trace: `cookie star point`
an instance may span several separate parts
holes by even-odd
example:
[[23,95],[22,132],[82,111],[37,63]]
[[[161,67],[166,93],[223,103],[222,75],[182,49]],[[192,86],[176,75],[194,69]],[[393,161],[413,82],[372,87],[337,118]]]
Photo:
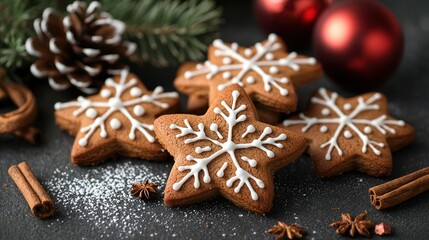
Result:
[[391,150],[397,150],[409,144],[414,138],[414,129],[409,125],[388,115],[387,101],[384,95],[375,92],[365,94],[348,99],[341,97],[337,93],[328,91],[321,87],[311,98],[309,110],[283,122],[280,126],[296,132],[302,133],[310,143],[308,151],[312,157],[317,175],[322,176],[332,176],[355,169],[370,175],[381,176],[390,174],[392,167]]
[[[281,39],[274,34],[270,34],[267,40],[256,44],[250,47],[243,47],[233,43],[231,44],[220,41],[216,41],[209,47],[208,56],[208,60],[204,64],[190,63],[185,63],[179,70],[175,82],[175,86],[181,91],[189,95],[208,95],[210,89],[210,102],[214,100],[219,93],[232,84],[238,84],[243,87],[253,100],[267,108],[279,112],[288,112],[296,110],[296,96],[294,86],[302,86],[319,78],[322,73],[321,67],[314,58],[298,55],[296,52],[286,53],[286,46]],[[196,107],[192,105],[188,107]]]
[[192,202],[205,200],[215,195],[222,195],[237,205],[246,209],[261,213],[266,213],[271,209],[273,195],[272,172],[279,168],[292,162],[304,151],[306,143],[302,137],[286,130],[257,121],[253,104],[243,88],[235,84],[225,89],[209,108],[205,115],[201,116],[178,114],[161,116],[155,122],[155,131],[162,145],[173,155],[175,162],[166,186],[165,204],[172,206],[188,205]]
[[88,165],[100,163],[113,154],[118,154],[130,157],[137,157],[156,160],[164,158],[169,155],[163,153],[160,144],[156,142],[153,130],[153,122],[158,115],[176,111],[179,105],[177,93],[164,92],[162,88],[157,88],[152,92],[146,89],[134,74],[130,74],[127,70],[123,70],[120,75],[107,79],[104,86],[99,93],[88,97],[79,97],[74,101],[55,104],[55,117],[58,124],[72,135],[77,135],[73,146],[71,156],[72,162],[78,165]]

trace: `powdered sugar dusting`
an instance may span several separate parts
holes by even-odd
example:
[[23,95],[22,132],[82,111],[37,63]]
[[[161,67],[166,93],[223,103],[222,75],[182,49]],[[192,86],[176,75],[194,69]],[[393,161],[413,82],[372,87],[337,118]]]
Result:
[[[123,239],[128,238],[188,238],[193,235],[202,237],[208,234],[216,238],[224,238],[237,237],[239,232],[245,231],[252,235],[262,234],[271,222],[264,217],[247,212],[220,198],[200,204],[181,208],[171,208],[164,205],[162,197],[171,164],[124,161],[119,161],[115,163],[110,163],[90,168],[81,168],[68,165],[57,169],[53,172],[52,177],[43,183],[49,193],[53,197],[59,212],[48,227],[55,231],[58,227],[63,228],[72,227],[71,231],[75,232],[82,228],[87,230],[78,233],[78,236],[84,239],[103,238]],[[131,196],[129,191],[133,182],[142,181],[147,178],[150,182],[158,184],[159,197],[150,201],[143,201]],[[228,220],[233,215],[237,215],[241,218],[256,222],[253,226],[262,226],[259,230],[246,227],[244,231],[241,226]],[[225,219],[225,221],[216,221],[216,219]]]
[[[157,184],[159,192],[162,193],[167,177],[167,172],[158,174],[154,174],[150,167],[143,165],[136,165],[129,162],[122,162],[117,164],[84,169],[83,174],[79,174],[76,170],[75,172],[71,166],[67,166],[62,169],[56,169],[53,174],[46,184],[47,189],[54,198],[59,210],[60,214],[65,216],[62,220],[63,223],[69,219],[77,218],[92,226],[94,231],[101,233],[100,237],[131,237],[136,235],[141,235],[144,231],[144,223],[158,219],[154,211],[161,206],[164,207],[162,201],[162,196],[157,200],[148,202],[142,201],[137,198],[131,196],[129,190],[134,182],[138,181],[142,181],[147,178],[151,182]],[[152,215],[152,220],[147,217]],[[54,221],[50,226],[56,224]]]

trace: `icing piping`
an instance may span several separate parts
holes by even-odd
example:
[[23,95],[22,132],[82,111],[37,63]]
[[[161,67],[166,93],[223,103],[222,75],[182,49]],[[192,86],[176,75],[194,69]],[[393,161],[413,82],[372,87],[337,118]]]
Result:
[[[281,45],[277,41],[278,37],[274,34],[270,34],[266,43],[258,43],[255,45],[256,53],[252,56],[253,53],[251,49],[244,49],[244,57],[238,53],[238,44],[234,43],[228,46],[218,39],[212,43],[215,48],[215,56],[220,57],[225,57],[221,60],[224,65],[219,66],[209,61],[205,62],[204,66],[198,64],[195,71],[186,71],[183,76],[188,79],[204,74],[209,81],[217,74],[222,73],[223,78],[228,82],[218,85],[218,90],[221,91],[227,87],[234,84],[238,84],[242,87],[244,87],[243,77],[250,71],[259,75],[264,83],[264,90],[269,93],[272,87],[277,88],[282,96],[288,96],[288,90],[281,86],[283,84],[288,84],[289,80],[285,77],[280,78],[271,76],[279,72],[279,67],[288,67],[296,71],[300,71],[300,65],[313,65],[317,62],[314,58],[298,59],[296,51],[291,53],[286,57],[279,59],[274,59],[274,51],[281,49]],[[247,76],[246,81],[249,85],[255,83],[255,78],[251,76]],[[236,76],[232,76],[231,71],[240,70]],[[262,67],[270,67],[267,74]]]
[[[239,123],[247,120],[247,115],[244,114],[238,115],[243,111],[247,109],[246,105],[237,106],[237,100],[240,94],[236,89],[232,93],[232,104],[228,105],[225,101],[220,102],[226,111],[226,113],[218,107],[214,108],[214,112],[222,117],[228,125],[226,138],[218,130],[218,125],[213,122],[210,126],[210,130],[216,133],[218,139],[210,138],[205,131],[206,126],[202,123],[198,123],[196,131],[187,119],[184,120],[184,127],[173,124],[170,125],[170,129],[176,129],[181,132],[176,135],[176,139],[190,135],[195,135],[195,137],[185,139],[183,143],[188,144],[200,141],[208,141],[215,145],[221,148],[207,157],[199,158],[190,155],[186,155],[186,160],[196,162],[192,165],[182,166],[177,167],[179,171],[189,171],[180,181],[173,184],[173,190],[178,191],[189,178],[194,177],[194,187],[199,189],[200,185],[199,174],[202,170],[204,174],[203,179],[204,183],[209,183],[211,180],[208,169],[208,164],[223,154],[228,154],[235,169],[235,175],[226,181],[227,188],[232,186],[237,180],[239,182],[233,192],[238,193],[245,184],[250,191],[252,200],[258,200],[258,195],[251,184],[250,180],[253,180],[261,190],[265,186],[264,182],[242,168],[236,155],[235,151],[241,149],[255,148],[265,152],[270,159],[276,155],[270,150],[263,145],[269,145],[279,148],[283,148],[283,144],[277,142],[286,140],[287,136],[283,133],[276,137],[266,137],[274,132],[270,127],[266,127],[257,139],[252,139],[247,143],[236,143],[233,141],[234,133],[233,128]],[[257,160],[249,158],[245,156],[240,156],[242,161],[248,163],[250,167],[254,168],[257,164]],[[248,125],[246,132],[239,136],[243,138],[248,138],[255,130],[253,125]],[[228,165],[226,161],[217,172],[217,177],[222,177]],[[200,153],[212,150],[208,145],[203,147],[196,147],[195,152]],[[225,138],[224,142],[220,141]]]
[[[55,110],[59,110],[68,108],[77,107],[72,113],[75,118],[85,112],[86,116],[94,121],[90,124],[81,128],[81,133],[86,133],[85,136],[78,140],[78,144],[83,147],[87,146],[89,138],[93,135],[96,130],[100,128],[100,135],[103,139],[108,137],[105,122],[113,113],[120,112],[128,119],[131,124],[129,135],[129,140],[136,140],[135,132],[139,130],[149,142],[154,143],[156,138],[148,131],[153,132],[153,124],[149,124],[141,122],[131,115],[127,108],[134,107],[134,114],[139,117],[145,114],[145,109],[139,104],[146,103],[151,104],[166,109],[170,105],[161,101],[166,98],[178,98],[177,92],[163,92],[163,88],[159,86],[149,95],[144,94],[129,100],[124,100],[121,98],[125,91],[131,88],[135,92],[136,87],[141,91],[137,84],[137,80],[133,78],[127,81],[129,72],[126,69],[121,71],[119,83],[110,78],[105,81],[105,85],[114,88],[114,94],[111,90],[103,89],[100,94],[105,101],[94,102],[89,99],[82,97],[78,97],[77,101],[73,101],[65,103],[55,103]],[[110,120],[110,127],[114,130],[120,129],[124,124],[116,118]],[[100,117],[95,109],[107,109]]]
[[227,162],[224,162],[222,166],[218,171],[216,175],[219,177],[223,177],[224,176],[224,172],[228,165]]
[[[322,115],[329,116],[330,112],[334,112],[338,117],[324,118],[311,117],[304,115],[302,112],[299,116],[300,120],[287,120],[283,121],[283,126],[300,125],[305,125],[301,130],[304,133],[308,131],[313,125],[322,125],[319,130],[323,133],[328,131],[328,128],[323,124],[337,124],[337,127],[333,135],[330,140],[324,143],[319,147],[324,148],[329,147],[325,157],[326,160],[331,160],[331,156],[334,148],[340,157],[344,154],[338,144],[338,139],[342,132],[345,139],[349,139],[353,138],[353,132],[359,137],[363,144],[362,149],[363,154],[367,152],[368,146],[377,155],[381,154],[380,150],[376,147],[383,148],[385,144],[371,140],[367,135],[372,132],[371,126],[385,136],[388,132],[395,135],[397,131],[388,125],[402,126],[406,124],[401,120],[386,120],[387,116],[384,114],[374,119],[365,119],[357,118],[359,114],[365,111],[372,111],[377,110],[381,107],[376,102],[381,99],[381,94],[376,93],[369,98],[365,100],[361,97],[358,98],[358,104],[352,111],[352,105],[347,103],[342,107],[347,111],[351,110],[349,114],[344,113],[336,103],[338,96],[334,91],[329,97],[326,89],[320,87],[319,92],[321,98],[317,97],[312,97],[311,100],[312,103],[327,107],[322,110]],[[363,132],[356,125],[365,125]],[[347,127],[352,130],[347,130],[343,131]]]

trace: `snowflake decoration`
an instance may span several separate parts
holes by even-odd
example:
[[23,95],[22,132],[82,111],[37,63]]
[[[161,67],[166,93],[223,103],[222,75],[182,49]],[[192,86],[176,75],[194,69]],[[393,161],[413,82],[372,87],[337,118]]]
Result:
[[[178,171],[189,171],[185,177],[173,185],[173,189],[177,191],[190,177],[194,177],[194,187],[199,188],[200,184],[198,175],[202,170],[204,173],[203,181],[206,183],[210,182],[210,178],[207,167],[208,164],[222,154],[227,153],[230,157],[236,170],[235,175],[227,181],[227,186],[231,187],[235,181],[240,180],[234,191],[238,193],[245,183],[251,193],[252,200],[258,200],[258,196],[249,180],[252,180],[257,184],[259,188],[264,188],[265,184],[259,179],[252,175],[241,167],[234,151],[245,148],[257,148],[265,152],[268,157],[273,158],[275,154],[263,145],[272,145],[278,148],[283,148],[283,145],[277,141],[286,140],[286,134],[283,133],[274,138],[264,138],[273,132],[270,127],[266,127],[258,139],[248,143],[243,143],[237,144],[232,139],[233,128],[237,124],[246,120],[247,116],[243,114],[238,116],[240,112],[246,109],[246,105],[235,106],[240,93],[236,90],[232,92],[233,101],[231,107],[224,101],[221,102],[227,112],[227,114],[218,107],[214,108],[214,112],[222,117],[228,124],[228,136],[224,138],[218,130],[218,126],[215,122],[210,125],[210,130],[217,134],[219,140],[210,138],[206,135],[203,122],[198,124],[198,130],[196,131],[191,127],[189,121],[185,119],[184,123],[186,127],[183,127],[173,124],[169,127],[172,129],[177,129],[181,132],[175,137],[182,137],[191,134],[196,136],[185,140],[185,144],[203,140],[207,140],[221,148],[208,157],[204,158],[196,158],[191,155],[186,155],[186,160],[195,162],[195,165],[185,166],[179,166]],[[242,155],[241,159],[252,167],[256,167],[258,161]],[[196,154],[212,150],[210,146],[195,147]],[[216,174],[219,178],[224,175],[224,171],[229,165],[225,162]],[[249,133],[253,133],[256,128],[252,125],[248,125],[246,132],[241,135],[244,139]],[[225,139],[225,142],[218,141]]]
[[[256,175],[253,169],[258,168],[258,175],[265,170],[260,165],[264,166],[266,162],[284,161],[290,153],[289,149],[284,149],[285,143],[296,140],[297,136],[293,135],[291,140],[283,129],[258,122],[254,119],[254,108],[244,91],[239,86],[235,85],[226,90],[209,110],[205,116],[195,118],[188,115],[174,117],[173,121],[164,118],[155,122],[155,131],[163,144],[175,157],[175,153],[167,143],[176,142],[172,145],[181,149],[179,155],[185,154],[183,159],[177,159],[173,171],[182,172],[181,177],[174,177],[174,183],[169,181],[166,191],[171,187],[174,192],[178,192],[181,188],[193,178],[193,187],[198,190],[201,186],[200,177],[205,184],[210,184],[215,176],[215,186],[220,181],[235,193],[239,193],[244,186],[249,190],[251,199],[256,201],[260,198],[255,188],[266,189],[266,184],[261,177]],[[303,151],[305,147],[305,142],[302,138],[302,145],[297,144]],[[216,168],[211,167],[214,161],[219,163]],[[204,120],[211,122],[209,126],[204,125]],[[191,153],[186,154],[188,148],[193,149]],[[285,165],[293,160],[289,159],[282,165]],[[158,126],[158,122],[166,125]],[[170,198],[172,194],[164,194]]]
[[155,139],[153,122],[157,116],[169,112],[174,112],[179,106],[178,94],[174,92],[163,92],[163,87],[156,87],[153,92],[148,91],[135,75],[130,73],[126,69],[121,71],[120,75],[107,79],[101,91],[97,94],[87,98],[79,97],[74,101],[55,104],[55,114],[57,123],[71,134],[76,136],[77,140],[73,146],[72,153],[72,162],[81,165],[95,164],[116,153],[130,157],[137,157],[150,160],[161,160],[168,155]]
[[[233,43],[229,46],[223,43],[219,38],[212,43],[215,48],[214,55],[217,57],[223,57],[222,62],[224,64],[219,66],[207,60],[203,65],[197,65],[195,71],[186,71],[184,74],[185,78],[189,79],[199,75],[205,75],[207,79],[211,80],[215,74],[222,74],[222,76],[227,82],[216,86],[220,92],[230,85],[237,84],[243,87],[245,86],[244,77],[249,71],[256,73],[262,81],[266,92],[270,92],[272,87],[276,88],[282,96],[288,96],[288,90],[281,85],[289,84],[289,80],[286,76],[282,77],[275,77],[279,72],[279,67],[287,67],[295,71],[299,71],[302,64],[312,65],[316,64],[316,60],[313,58],[302,59],[304,58],[297,58],[297,53],[293,52],[283,58],[275,59],[273,52],[282,49],[282,45],[277,41],[278,37],[274,34],[270,34],[266,43],[258,43],[255,45],[256,53],[254,53],[252,49],[248,48],[244,50],[244,57],[238,51],[239,47],[237,43]],[[245,80],[247,84],[254,84],[256,80],[254,76],[247,76]],[[231,72],[238,70],[238,74],[233,76]],[[269,66],[268,74],[264,69]]]
[[[83,147],[87,146],[89,138],[93,135],[96,130],[100,128],[100,137],[107,138],[108,136],[106,129],[106,120],[114,113],[122,113],[129,121],[131,125],[130,130],[128,135],[130,140],[135,140],[137,131],[141,132],[146,139],[151,143],[155,142],[155,138],[151,133],[153,130],[153,124],[149,124],[141,122],[134,117],[127,108],[133,107],[133,114],[137,117],[142,117],[145,113],[145,108],[140,104],[145,103],[154,105],[163,109],[167,109],[170,105],[160,100],[167,98],[178,98],[177,92],[170,92],[164,93],[163,88],[159,86],[149,95],[144,94],[141,88],[137,87],[138,80],[134,78],[128,78],[128,70],[121,71],[120,79],[118,83],[110,78],[105,81],[105,85],[115,89],[114,93],[108,89],[104,89],[100,92],[100,96],[106,101],[93,101],[90,99],[82,97],[78,97],[77,101],[73,101],[65,103],[59,103],[55,104],[55,111],[72,107],[78,108],[73,111],[73,116],[78,118],[84,111],[87,118],[94,119],[92,123],[81,128],[80,132],[85,133],[84,137],[78,140],[78,144]],[[110,119],[110,126],[113,130],[117,130],[121,128],[123,123],[117,118]],[[128,89],[132,99],[126,100],[121,98]],[[100,116],[97,109],[107,109]]]
[[[352,104],[348,102],[341,107],[337,103],[338,93],[333,93],[329,94],[323,87],[318,91],[320,96],[311,97],[311,103],[323,107],[320,113],[324,117],[315,117],[309,116],[303,113],[299,114],[299,119],[287,120],[283,121],[283,126],[288,127],[294,125],[304,125],[301,129],[302,133],[306,133],[311,128],[316,125],[320,125],[319,131],[330,135],[330,139],[319,146],[323,149],[327,149],[325,160],[332,160],[332,151],[336,150],[339,156],[343,156],[343,151],[339,145],[339,139],[350,140],[356,135],[360,140],[362,145],[361,149],[362,153],[367,153],[369,148],[376,156],[381,154],[380,149],[385,147],[384,139],[381,141],[372,139],[369,135],[375,130],[386,136],[389,133],[393,135],[397,133],[396,127],[405,127],[405,121],[392,119],[385,114],[377,114],[378,117],[367,119],[361,117],[364,113],[372,111],[380,111],[381,107],[379,103],[382,98],[381,93],[373,93],[369,98],[357,97],[357,106],[353,109]],[[329,133],[329,129],[327,125],[335,125],[335,132]]]
[[[274,34],[270,34],[266,41],[260,42],[251,47],[241,47],[236,43],[228,44],[219,39],[215,40],[209,49],[208,61],[201,63],[185,63],[179,70],[175,83],[177,89],[191,96],[195,94],[201,95],[210,92],[210,102],[215,99],[218,94],[226,88],[234,84],[238,84],[245,89],[247,94],[254,100],[267,107],[280,112],[287,112],[296,110],[296,97],[294,85],[302,86],[317,79],[321,75],[322,71],[315,58],[299,55],[295,52],[287,53],[285,44]],[[271,101],[264,101],[267,99]]]

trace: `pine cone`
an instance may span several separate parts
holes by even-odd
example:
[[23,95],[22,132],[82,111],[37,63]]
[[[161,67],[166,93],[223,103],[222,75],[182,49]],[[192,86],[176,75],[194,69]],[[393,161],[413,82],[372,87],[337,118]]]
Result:
[[45,9],[41,20],[37,18],[34,22],[34,26],[37,36],[26,40],[26,49],[29,54],[38,58],[31,66],[31,71],[33,75],[39,78],[49,78],[49,83],[52,88],[56,90],[63,90],[68,88],[72,85],[86,93],[90,93],[95,91],[98,85],[103,83],[106,78],[117,71],[124,68],[123,61],[125,57],[131,54],[135,51],[136,45],[129,42],[123,42],[120,35],[124,32],[125,26],[123,22],[113,19],[108,13],[104,12],[98,13],[101,4],[97,2],[91,2],[87,8],[86,3],[77,1],[67,6],[68,15],[63,18],[51,8]]

